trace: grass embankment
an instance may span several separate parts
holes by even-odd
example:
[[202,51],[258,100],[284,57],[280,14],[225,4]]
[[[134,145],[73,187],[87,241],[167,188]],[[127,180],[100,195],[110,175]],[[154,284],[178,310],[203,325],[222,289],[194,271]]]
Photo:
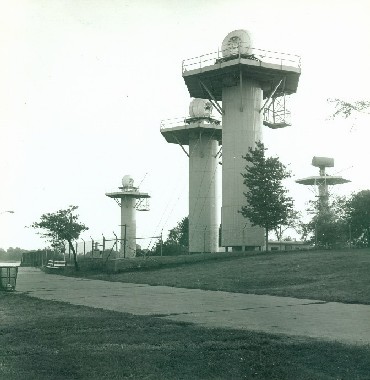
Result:
[[245,257],[233,257],[221,259],[179,265],[148,270],[138,270],[113,274],[98,273],[94,272],[80,274],[89,278],[123,282],[142,283],[154,285],[165,285],[178,287],[246,293],[263,294],[352,303],[370,304],[370,249],[363,250],[319,251],[284,252],[274,253],[261,253]]
[[354,347],[333,343],[322,342],[311,339],[295,338],[243,331],[203,328],[183,323],[170,322],[151,317],[143,317],[49,301],[34,299],[20,294],[0,292],[0,379],[14,380],[79,379],[172,379],[268,379],[291,380],[369,379],[370,367],[370,347]]

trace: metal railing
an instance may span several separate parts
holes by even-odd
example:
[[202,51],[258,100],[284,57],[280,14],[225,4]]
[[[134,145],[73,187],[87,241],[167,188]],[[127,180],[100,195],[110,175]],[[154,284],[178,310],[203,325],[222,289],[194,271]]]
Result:
[[[114,252],[125,251],[124,246],[128,241],[125,242],[125,238],[121,239],[116,236],[113,238],[106,238],[102,234],[102,238],[96,239],[91,238],[88,240],[84,240],[82,239],[73,243],[73,246],[77,255],[82,256],[89,258],[95,258],[97,259],[106,257],[108,252],[108,257],[109,259],[109,254]],[[140,245],[142,250],[148,250],[153,241],[162,239],[162,235],[157,235],[159,236],[136,237],[136,243]],[[69,260],[71,259],[72,251],[71,247],[66,243],[64,250],[64,256]],[[127,249],[132,247],[125,246]]]
[[296,68],[301,68],[301,57],[297,55],[253,48],[249,48],[246,44],[240,43],[239,45],[223,51],[219,49],[217,52],[213,52],[192,58],[183,60],[182,65],[182,73],[191,70],[199,69],[219,63],[225,62],[233,59],[242,58],[253,60],[260,63],[268,63],[277,64],[281,66],[292,66]]
[[189,125],[191,121],[198,119],[201,120],[206,120],[210,122],[211,123],[220,124],[221,122],[221,118],[218,114],[217,116],[211,115],[210,117],[192,118],[189,115],[188,117],[164,119],[160,121],[160,130],[169,129],[186,125]]
[[177,127],[182,126],[186,124],[186,117],[177,117],[179,118],[175,118],[165,119],[161,120],[160,125],[160,130],[164,129],[168,129]]

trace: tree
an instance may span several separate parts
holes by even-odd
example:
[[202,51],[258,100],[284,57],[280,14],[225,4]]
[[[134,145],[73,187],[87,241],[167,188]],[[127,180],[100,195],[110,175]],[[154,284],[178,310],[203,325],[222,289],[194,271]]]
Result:
[[364,190],[352,195],[347,204],[347,216],[350,224],[351,234],[351,238],[359,241],[361,240],[368,248],[370,245],[370,190]]
[[307,213],[313,214],[311,221],[301,226],[304,234],[306,239],[311,234],[311,242],[315,244],[316,247],[324,247],[329,248],[339,244],[344,245],[342,244],[349,240],[347,214],[347,198],[336,196],[329,200],[325,208],[320,201],[321,200],[309,201],[310,206]]
[[187,251],[188,246],[189,234],[189,222],[188,217],[185,217],[179,221],[175,227],[169,230],[169,234],[167,239],[165,242],[157,241],[155,245],[154,244],[154,249],[153,254],[158,255],[160,251],[164,255],[177,255],[182,254]]
[[281,225],[289,224],[289,219],[293,212],[293,199],[287,195],[288,192],[282,184],[283,180],[291,177],[290,173],[277,157],[266,157],[265,153],[267,149],[262,142],[257,142],[255,148],[249,148],[249,152],[243,157],[247,162],[244,173],[241,173],[244,180],[243,182],[247,187],[245,194],[247,204],[239,211],[246,218],[248,218],[253,226],[259,226],[265,228],[266,250],[268,250],[268,235],[269,231],[276,229]]
[[44,230],[40,234],[45,238],[49,240],[54,248],[63,246],[65,241],[67,242],[73,253],[75,269],[78,270],[77,256],[72,242],[78,239],[81,233],[82,232],[89,229],[85,225],[78,222],[78,215],[73,215],[73,212],[79,207],[75,206],[69,206],[67,209],[58,211],[54,213],[48,213],[42,215],[39,222],[36,222],[31,225],[32,228]]
[[346,119],[352,115],[354,113],[360,112],[361,113],[369,113],[364,111],[370,108],[370,102],[361,100],[362,101],[357,101],[353,103],[348,102],[338,99],[328,99],[328,102],[335,103],[335,110],[333,114],[332,113],[332,118],[334,118],[338,116],[344,117]]
[[295,230],[296,232],[300,233],[301,231],[301,224],[300,220],[301,218],[301,214],[300,212],[290,208],[289,213],[287,219],[284,224],[280,224],[278,227],[274,228],[275,235],[279,242],[281,240],[285,231],[291,228]]
[[189,243],[189,221],[188,217],[184,217],[174,228],[169,231],[168,239],[166,240],[166,244],[167,243],[175,245],[185,246],[187,247]]
[[14,247],[9,247],[7,250],[7,255],[9,259],[16,260],[21,260],[23,252],[27,252],[27,251],[18,247],[12,248]]

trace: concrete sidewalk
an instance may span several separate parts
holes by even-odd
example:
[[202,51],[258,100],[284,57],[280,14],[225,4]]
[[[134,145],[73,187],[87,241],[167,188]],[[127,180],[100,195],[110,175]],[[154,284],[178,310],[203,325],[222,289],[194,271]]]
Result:
[[80,305],[140,315],[150,315],[172,320],[189,322],[207,327],[215,327],[250,330],[298,336],[304,336],[352,344],[370,344],[370,305],[348,304],[262,295],[258,295],[178,288],[140,284],[112,282],[67,277],[47,274],[35,268],[19,268],[16,290],[40,299],[60,301]]

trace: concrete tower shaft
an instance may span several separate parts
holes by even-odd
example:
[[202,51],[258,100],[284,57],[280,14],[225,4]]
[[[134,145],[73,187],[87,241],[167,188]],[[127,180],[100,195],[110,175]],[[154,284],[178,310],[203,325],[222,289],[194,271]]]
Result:
[[236,86],[223,88],[222,97],[223,114],[222,119],[223,130],[222,131],[223,151],[222,180],[222,234],[221,245],[235,247],[240,246],[262,246],[264,242],[264,232],[262,228],[258,227],[252,227],[248,221],[240,214],[241,207],[245,204],[245,198],[244,193],[247,189],[243,183],[243,179],[241,173],[245,171],[246,161],[241,157],[248,152],[249,147],[255,148],[255,141],[262,141],[262,115],[259,111],[261,107],[262,99],[263,94],[259,82],[253,79],[245,78]]
[[128,258],[136,256],[136,210],[135,206],[136,202],[136,199],[132,197],[124,197],[121,201],[121,247],[120,252],[123,256]]
[[192,131],[189,136],[189,252],[217,252],[219,241],[219,227],[220,221],[218,216],[217,183],[219,168],[217,155],[219,148],[218,142],[214,135],[214,131]]

